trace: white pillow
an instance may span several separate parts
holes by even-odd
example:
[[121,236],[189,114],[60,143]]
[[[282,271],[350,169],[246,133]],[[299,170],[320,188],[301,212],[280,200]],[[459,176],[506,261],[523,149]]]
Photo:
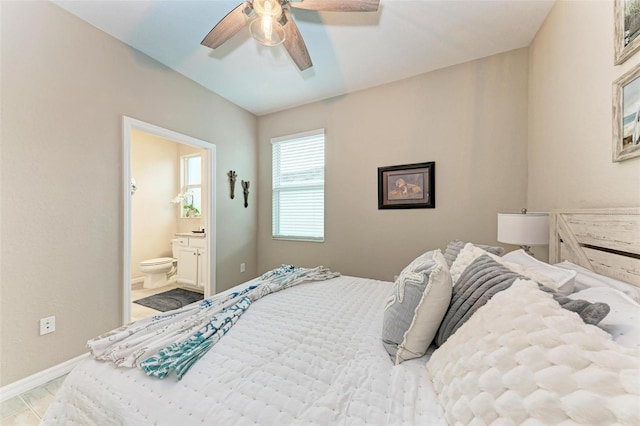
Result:
[[597,326],[610,334],[615,342],[619,344],[627,347],[640,349],[640,305],[625,294],[615,289],[607,287],[592,287],[567,296],[572,299],[582,299],[593,303],[598,302],[602,302],[609,305],[610,311],[605,318],[600,321]]
[[451,266],[450,271],[454,287],[456,285],[463,271],[477,258],[483,255],[487,255],[499,263],[513,271],[523,276],[531,279],[547,287],[557,291],[557,285],[555,281],[534,271],[527,270],[522,266],[518,264],[506,261],[502,258],[492,254],[476,246],[471,243],[467,243]]
[[444,411],[448,424],[546,424],[640,424],[640,409],[637,404],[640,397],[640,352],[615,343],[607,333],[595,326],[585,324],[577,314],[561,308],[551,295],[538,289],[537,283],[519,278],[510,288],[498,293],[483,306],[438,349],[431,356],[427,364],[427,370]]
[[557,286],[557,292],[564,295],[568,295],[574,291],[576,272],[554,266],[538,260],[521,249],[503,255],[502,258],[507,261],[518,264],[524,267],[526,271],[531,271],[537,274],[545,276],[555,282]]
[[575,287],[574,291],[579,291],[587,288],[598,287],[608,287],[616,289],[624,293],[640,304],[640,288],[616,279],[604,276],[572,263],[568,261],[564,261],[554,265],[566,269],[576,271],[577,273],[575,280]]

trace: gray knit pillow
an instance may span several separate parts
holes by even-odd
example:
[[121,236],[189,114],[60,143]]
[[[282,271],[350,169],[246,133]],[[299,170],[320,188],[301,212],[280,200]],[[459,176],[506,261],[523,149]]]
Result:
[[610,307],[608,304],[600,302],[593,303],[580,299],[571,299],[545,286],[539,285],[539,288],[544,291],[551,293],[553,297],[560,305],[563,308],[576,313],[581,317],[586,324],[596,325],[605,318],[610,311]]
[[[453,264],[458,255],[467,243],[463,241],[458,240],[454,240],[449,242],[445,250],[444,255],[445,258],[449,267]],[[501,256],[504,252],[504,247],[483,245],[472,243],[476,246],[486,251],[496,255]]]
[[[440,346],[466,321],[495,294],[510,287],[517,278],[529,279],[514,272],[507,267],[497,262],[486,255],[482,255],[473,261],[461,274],[457,284],[454,288],[450,304],[436,336],[435,341],[436,345]],[[604,303],[592,303],[582,300],[572,300],[550,289],[539,284],[541,290],[551,293],[554,299],[564,308],[579,314],[585,323],[594,325],[600,322],[609,312],[609,306]]]

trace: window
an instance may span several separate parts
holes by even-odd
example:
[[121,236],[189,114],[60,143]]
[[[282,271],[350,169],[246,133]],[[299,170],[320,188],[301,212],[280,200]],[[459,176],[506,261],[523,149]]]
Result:
[[323,129],[272,139],[273,199],[272,236],[276,239],[305,240],[312,241],[324,241],[324,129]]
[[190,217],[199,216],[202,211],[202,159],[199,153],[194,155],[181,156],[182,184],[182,193],[184,196],[182,203],[181,217]]

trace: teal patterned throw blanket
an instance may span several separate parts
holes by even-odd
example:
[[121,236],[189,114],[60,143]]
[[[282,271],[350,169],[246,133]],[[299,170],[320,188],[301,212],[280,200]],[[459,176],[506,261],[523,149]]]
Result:
[[119,367],[140,367],[147,375],[164,378],[175,370],[178,380],[182,378],[194,363],[199,359],[226,334],[253,302],[267,295],[305,282],[326,280],[341,275],[321,266],[311,269],[296,267],[292,265],[284,265],[266,273],[252,282],[241,291],[220,294],[206,299],[199,303],[150,317],[131,323],[88,341],[87,346],[96,359],[115,363]]

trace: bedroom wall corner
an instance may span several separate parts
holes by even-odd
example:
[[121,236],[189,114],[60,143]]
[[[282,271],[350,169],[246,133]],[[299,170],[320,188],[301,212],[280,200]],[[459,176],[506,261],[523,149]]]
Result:
[[617,163],[612,163],[612,83],[624,73],[640,62],[640,53],[635,54],[619,67],[614,65],[614,42],[613,1],[580,2],[568,1],[556,1],[546,20],[536,35],[529,49],[529,71],[528,206],[533,209],[547,211],[560,208],[636,207],[640,200],[640,157]]
[[[259,117],[258,141],[260,188],[258,235],[258,270],[262,272],[286,262],[306,266],[323,265],[346,275],[392,280],[415,257],[428,250],[444,247],[455,238],[496,244],[497,211],[519,211],[526,201],[527,155],[527,109],[528,49],[523,48],[439,70],[381,86]],[[325,243],[272,240],[271,235],[271,138],[324,127],[326,134],[325,210]],[[436,161],[436,209],[377,210],[377,167]]]
[[[219,292],[256,275],[256,254],[257,210],[254,204],[245,210],[239,200],[230,200],[224,185],[227,170],[234,168],[243,179],[257,181],[257,117],[49,2],[0,2],[1,108],[1,245],[0,296],[0,386],[5,386],[85,353],[87,340],[121,325],[122,313],[123,225],[122,115],[216,144],[217,160],[217,283]],[[39,336],[38,319],[56,315],[56,332]],[[239,263],[246,262],[247,273],[240,274]],[[251,196],[257,197],[257,186]]]

